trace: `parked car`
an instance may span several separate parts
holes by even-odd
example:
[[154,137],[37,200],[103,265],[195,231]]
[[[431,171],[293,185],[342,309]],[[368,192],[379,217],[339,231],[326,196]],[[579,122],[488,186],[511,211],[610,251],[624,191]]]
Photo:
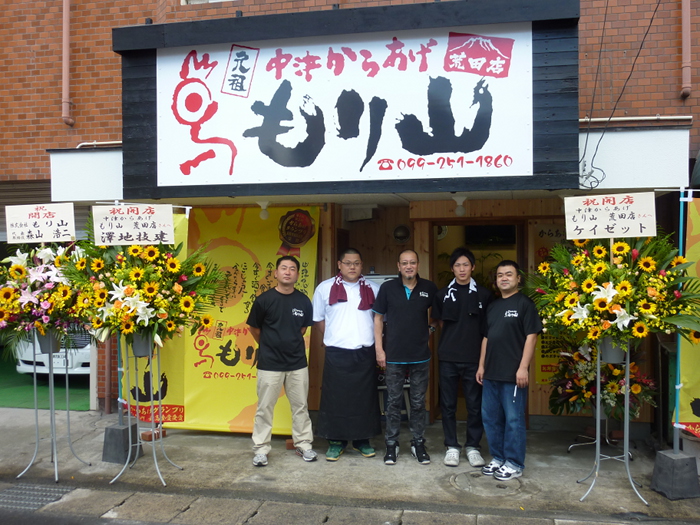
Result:
[[[85,375],[90,374],[90,356],[95,344],[87,333],[72,334],[70,340],[64,339],[60,352],[54,353],[52,357],[54,374]],[[35,337],[35,350],[30,340],[21,342],[17,350],[17,362],[16,369],[18,373],[30,374],[34,373],[34,364],[36,355],[36,372],[42,374],[49,374],[49,354],[42,354],[38,342]],[[66,352],[66,345],[73,347]]]

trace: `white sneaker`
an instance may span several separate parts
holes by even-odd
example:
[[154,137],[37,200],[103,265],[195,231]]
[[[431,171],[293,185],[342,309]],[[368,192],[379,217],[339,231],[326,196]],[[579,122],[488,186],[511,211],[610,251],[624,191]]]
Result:
[[260,467],[267,466],[268,462],[267,457],[267,455],[263,454],[255,454],[254,458],[253,459],[253,465],[257,467]]
[[471,448],[467,450],[466,455],[469,462],[472,467],[481,467],[485,465],[485,461],[477,448]]
[[460,460],[460,449],[454,448],[448,448],[444,458],[444,465],[452,467],[458,467]]
[[505,464],[498,469],[498,470],[494,472],[493,477],[497,480],[502,481],[506,481],[512,479],[518,478],[522,476],[522,470],[518,468],[513,468]]

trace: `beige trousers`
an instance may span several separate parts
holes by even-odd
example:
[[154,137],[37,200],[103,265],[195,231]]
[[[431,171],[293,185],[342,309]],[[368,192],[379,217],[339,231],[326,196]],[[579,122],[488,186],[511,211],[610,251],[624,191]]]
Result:
[[252,437],[254,444],[253,449],[256,454],[269,454],[271,447],[270,443],[272,431],[274,409],[283,386],[292,410],[292,435],[295,448],[307,450],[312,448],[313,435],[311,422],[308,411],[308,390],[309,386],[308,367],[294,371],[284,372],[258,370],[257,377],[257,387],[258,403],[255,417]]

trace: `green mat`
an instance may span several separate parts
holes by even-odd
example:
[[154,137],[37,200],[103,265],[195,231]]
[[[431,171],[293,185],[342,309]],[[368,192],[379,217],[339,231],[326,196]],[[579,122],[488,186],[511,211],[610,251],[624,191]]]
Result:
[[[15,360],[0,359],[0,407],[23,408],[34,408],[33,376],[29,374],[20,374],[15,371]],[[70,410],[89,411],[89,376],[70,376],[69,381]],[[57,410],[66,410],[66,383],[64,375],[54,375],[54,392],[55,406]],[[49,409],[49,397],[48,376],[44,374],[37,374],[37,389],[38,409]]]

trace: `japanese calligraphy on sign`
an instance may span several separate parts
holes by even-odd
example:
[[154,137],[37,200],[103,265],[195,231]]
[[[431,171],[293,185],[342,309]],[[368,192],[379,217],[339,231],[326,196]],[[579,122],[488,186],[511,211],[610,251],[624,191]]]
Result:
[[7,242],[11,244],[23,244],[61,242],[70,242],[76,240],[73,203],[61,203],[57,204],[22,205],[12,206],[6,206],[6,220]]
[[95,243],[99,245],[131,245],[174,244],[173,214],[171,205],[130,204],[130,205],[123,204],[111,206],[92,206]]
[[656,236],[656,223],[654,193],[628,193],[609,195],[594,195],[571,197],[565,198],[566,235],[568,239],[622,238],[652,236]]
[[512,24],[330,36],[159,49],[157,70],[158,114],[158,186],[305,182],[532,175],[532,32],[530,23]]

